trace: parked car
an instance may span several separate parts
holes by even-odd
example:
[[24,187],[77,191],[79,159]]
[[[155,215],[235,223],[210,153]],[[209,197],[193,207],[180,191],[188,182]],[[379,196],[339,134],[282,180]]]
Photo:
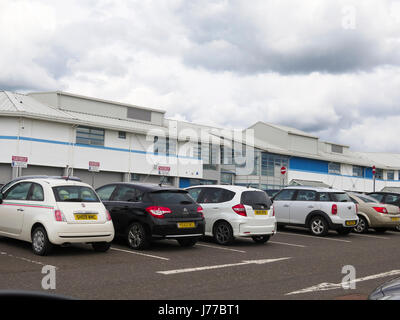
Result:
[[205,235],[213,236],[216,242],[222,245],[227,245],[233,242],[235,237],[250,237],[257,243],[266,243],[276,231],[276,222],[270,200],[267,194],[262,190],[240,186],[222,185],[202,185],[187,188],[191,197],[200,204],[203,208],[206,225]]
[[363,233],[367,232],[369,228],[373,228],[377,232],[384,232],[388,229],[392,229],[397,227],[400,223],[400,208],[396,206],[387,204],[382,204],[378,202],[375,198],[365,195],[354,193],[349,192],[348,194],[352,201],[357,204],[358,211],[357,214],[359,218],[359,222],[353,230],[358,233]]
[[269,198],[271,198],[277,194],[281,189],[268,189],[264,191],[268,194]]
[[45,255],[49,254],[54,245],[62,245],[74,243],[90,243],[95,251],[104,252],[108,250],[114,237],[114,228],[109,214],[93,189],[87,184],[81,182],[47,178],[45,179],[27,179],[16,181],[7,188],[4,193],[0,193],[0,236],[31,242],[33,251],[36,255]]
[[327,188],[317,187],[306,187],[287,187],[277,194],[273,199],[273,205],[277,221],[279,226],[291,225],[307,227],[315,236],[323,236],[327,235],[330,229],[335,230],[340,234],[349,234],[358,223],[359,219],[357,215],[356,205],[352,202],[350,198],[344,191]]
[[202,207],[195,202],[188,194],[185,190],[169,187],[161,187],[157,185],[126,183],[113,183],[102,186],[96,190],[112,217],[114,223],[116,234],[125,238],[128,245],[133,249],[143,249],[148,248],[152,239],[176,239],[181,246],[193,246],[204,233],[205,224],[203,214]]
[[370,294],[368,299],[371,300],[400,300],[400,278],[396,278],[389,281],[381,285],[377,288]]
[[[386,192],[380,191],[382,192],[375,192],[367,193],[367,195],[371,196],[377,200],[381,203],[394,205],[399,207],[400,209],[400,195],[399,193],[391,192]],[[400,226],[399,224],[396,228],[397,231],[400,231]]]

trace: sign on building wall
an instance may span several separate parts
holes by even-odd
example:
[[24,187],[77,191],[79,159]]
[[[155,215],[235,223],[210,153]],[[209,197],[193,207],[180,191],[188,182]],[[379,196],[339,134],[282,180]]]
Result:
[[21,168],[27,168],[28,158],[26,157],[16,156],[12,156],[12,160],[11,165],[12,167]]
[[99,172],[100,170],[100,162],[90,161],[89,164],[89,171],[92,172]]
[[161,175],[169,175],[171,168],[172,167],[166,166],[158,166],[158,173]]

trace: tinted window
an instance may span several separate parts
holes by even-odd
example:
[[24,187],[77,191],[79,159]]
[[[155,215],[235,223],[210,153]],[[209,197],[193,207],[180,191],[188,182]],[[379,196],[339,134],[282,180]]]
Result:
[[115,201],[124,201],[135,202],[139,201],[137,195],[136,188],[135,188],[131,186],[119,186],[113,196],[112,200]]
[[349,196],[345,193],[337,193],[331,192],[330,195],[332,199],[332,201],[337,202],[351,202],[351,200]]
[[384,196],[382,195],[384,194],[370,194],[368,195],[374,198],[379,202],[382,202]]
[[108,186],[107,186],[100,188],[96,190],[101,200],[105,201],[109,200],[116,187],[116,185],[110,185]]
[[293,197],[296,191],[295,189],[285,189],[287,190],[283,190],[275,196],[274,201],[278,201],[283,200],[281,201],[288,200],[292,200]]
[[372,197],[366,196],[367,195],[360,196],[362,195],[358,195],[356,196],[364,202],[369,203],[380,203],[377,200]]
[[309,190],[299,190],[297,194],[296,199],[298,201],[316,201],[316,197],[317,193],[315,191]]
[[200,192],[201,194],[202,189],[200,188],[193,188],[195,189],[191,189],[187,190],[190,196],[197,202]]
[[53,187],[53,191],[57,202],[100,202],[99,198],[91,188],[83,186],[61,186],[57,187]]
[[198,203],[221,203],[226,202],[232,200],[236,193],[225,189],[217,188],[204,188],[198,198]]
[[31,191],[29,195],[28,200],[35,201],[44,201],[44,192],[42,186],[38,184],[34,183],[33,183]]
[[188,193],[183,191],[157,191],[159,192],[155,192],[149,193],[149,197],[152,202],[162,205],[163,204],[172,204],[191,203],[195,203]]
[[255,204],[261,205],[270,206],[271,202],[269,198],[265,192],[261,191],[246,191],[242,193],[241,198],[241,203],[245,205],[257,205]]
[[19,183],[14,186],[10,188],[5,197],[6,200],[27,200],[28,193],[32,184],[31,182],[21,182],[23,183]]
[[399,201],[400,195],[392,195],[390,194],[386,196],[386,203],[390,204],[397,203]]
[[319,192],[319,201],[329,201],[327,202],[331,201],[330,196],[329,198],[329,193],[325,192],[321,192],[320,194]]

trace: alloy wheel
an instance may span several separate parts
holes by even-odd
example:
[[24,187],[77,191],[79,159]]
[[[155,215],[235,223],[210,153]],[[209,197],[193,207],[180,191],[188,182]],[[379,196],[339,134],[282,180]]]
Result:
[[128,239],[132,247],[139,247],[143,240],[143,236],[141,231],[138,225],[133,225],[129,232]]
[[311,228],[313,232],[314,233],[320,235],[318,234],[322,234],[325,228],[323,221],[320,219],[316,219],[312,221]]
[[230,232],[229,227],[225,224],[219,224],[216,230],[216,237],[219,243],[225,243],[229,241],[230,237]]
[[358,224],[357,225],[354,229],[354,231],[358,233],[362,233],[365,232],[367,227],[364,219],[360,219]]
[[37,230],[39,231],[36,231],[33,237],[33,245],[34,249],[36,252],[40,252],[43,250],[45,243],[45,237],[44,233],[41,230]]

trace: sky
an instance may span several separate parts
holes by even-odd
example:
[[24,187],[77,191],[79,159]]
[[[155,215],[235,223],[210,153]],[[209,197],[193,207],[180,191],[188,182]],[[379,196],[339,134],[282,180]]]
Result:
[[400,0],[364,0],[360,1],[324,0],[142,0],[138,1],[106,0],[0,0],[0,90],[22,92],[62,90],[73,93],[165,110],[168,118],[237,129],[247,128],[257,121],[262,121],[290,126],[318,136],[323,140],[348,145],[355,151],[400,153]]

